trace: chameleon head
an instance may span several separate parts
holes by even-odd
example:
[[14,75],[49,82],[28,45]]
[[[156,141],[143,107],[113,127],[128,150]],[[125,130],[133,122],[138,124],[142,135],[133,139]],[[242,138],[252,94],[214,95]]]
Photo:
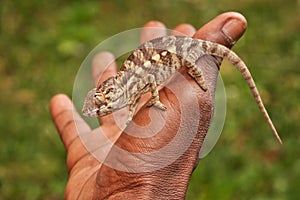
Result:
[[84,116],[89,117],[99,117],[104,116],[111,113],[115,110],[119,109],[118,105],[118,101],[115,99],[118,99],[119,93],[116,87],[117,86],[115,83],[113,78],[110,78],[105,81],[97,88],[95,88],[89,91],[86,97],[82,110]]

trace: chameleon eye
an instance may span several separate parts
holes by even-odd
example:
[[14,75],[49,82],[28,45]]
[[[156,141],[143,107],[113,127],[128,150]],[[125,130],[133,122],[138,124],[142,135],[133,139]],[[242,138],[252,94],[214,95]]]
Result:
[[93,99],[96,105],[97,104],[103,104],[105,101],[105,95],[104,95],[101,93],[96,93],[93,95]]

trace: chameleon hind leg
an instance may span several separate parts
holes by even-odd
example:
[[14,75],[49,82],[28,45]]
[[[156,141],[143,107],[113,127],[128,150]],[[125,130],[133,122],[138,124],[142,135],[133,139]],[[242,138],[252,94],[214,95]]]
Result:
[[148,103],[147,102],[147,106],[149,106],[149,107],[153,105],[154,106],[162,110],[166,110],[167,108],[164,104],[160,102],[159,98],[159,94],[157,86],[155,79],[153,75],[152,74],[149,78],[150,83],[149,86],[150,92],[151,90],[152,97]]
[[195,79],[195,80],[201,88],[205,91],[207,91],[207,86],[204,79],[201,69],[195,64],[194,65],[189,62],[186,62],[185,65],[188,69],[188,74]]

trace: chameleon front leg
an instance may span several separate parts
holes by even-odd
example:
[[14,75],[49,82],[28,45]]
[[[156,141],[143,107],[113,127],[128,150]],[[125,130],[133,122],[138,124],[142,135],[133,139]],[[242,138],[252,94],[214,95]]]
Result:
[[136,111],[138,104],[138,100],[141,98],[136,98],[138,99],[134,99],[132,104],[129,105],[129,109],[128,118],[126,124],[126,125],[130,124],[128,123],[131,122]]
[[152,96],[151,100],[147,103],[147,107],[148,105],[149,107],[153,105],[154,106],[160,109],[165,111],[167,108],[164,104],[160,102],[159,98],[159,94],[157,86],[155,79],[155,78],[152,74],[149,78],[150,82],[149,84],[149,88],[151,92]]
[[[162,110],[166,110],[167,109],[165,105],[161,103],[159,99],[159,95],[158,90],[156,84],[152,84],[149,86],[152,94],[152,98],[151,99],[147,104],[149,107],[153,105]],[[129,105],[129,109],[128,118],[126,123],[127,125],[131,122],[136,111],[138,104],[138,100],[141,98],[137,98],[139,99],[134,100],[132,104]]]
[[[154,75],[149,74],[146,79],[148,82],[144,88],[142,93],[149,91],[151,92],[152,96],[152,97],[146,105],[150,107],[151,106],[153,105],[162,110],[166,110],[167,109],[165,105],[160,102],[159,98],[159,94],[157,86]],[[129,106],[129,110],[128,117],[126,124],[129,124],[130,120],[131,122],[132,120],[137,108],[139,99],[140,99],[140,96],[136,96],[138,97],[131,99],[131,103],[132,102]]]

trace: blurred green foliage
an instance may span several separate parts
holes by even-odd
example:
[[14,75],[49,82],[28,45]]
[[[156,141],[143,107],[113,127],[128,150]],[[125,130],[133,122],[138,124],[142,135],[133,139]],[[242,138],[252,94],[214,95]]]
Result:
[[220,0],[208,0],[144,1],[133,0],[125,1],[118,0],[108,1],[56,1],[39,0],[21,1],[0,0],[0,22],[0,89],[1,93],[0,104],[0,199],[62,199],[67,177],[65,165],[65,151],[50,117],[48,106],[49,100],[57,93],[65,93],[71,96],[74,78],[81,63],[90,50],[104,39],[125,30],[143,26],[148,20],[161,20],[169,29],[182,22],[189,23],[198,28],[217,15],[226,11],[239,11],[248,19],[248,29],[244,36],[233,48],[245,61],[251,70],[274,122],[284,142],[283,146],[278,145],[257,107],[246,85],[238,72],[227,63],[223,64],[221,72],[226,86],[228,110],[224,130],[216,146],[208,156],[201,160],[192,178],[187,194],[187,199],[254,199],[258,200],[273,199],[300,199],[300,139],[299,135],[300,125],[300,82],[298,64],[300,53],[300,2],[295,0]]

